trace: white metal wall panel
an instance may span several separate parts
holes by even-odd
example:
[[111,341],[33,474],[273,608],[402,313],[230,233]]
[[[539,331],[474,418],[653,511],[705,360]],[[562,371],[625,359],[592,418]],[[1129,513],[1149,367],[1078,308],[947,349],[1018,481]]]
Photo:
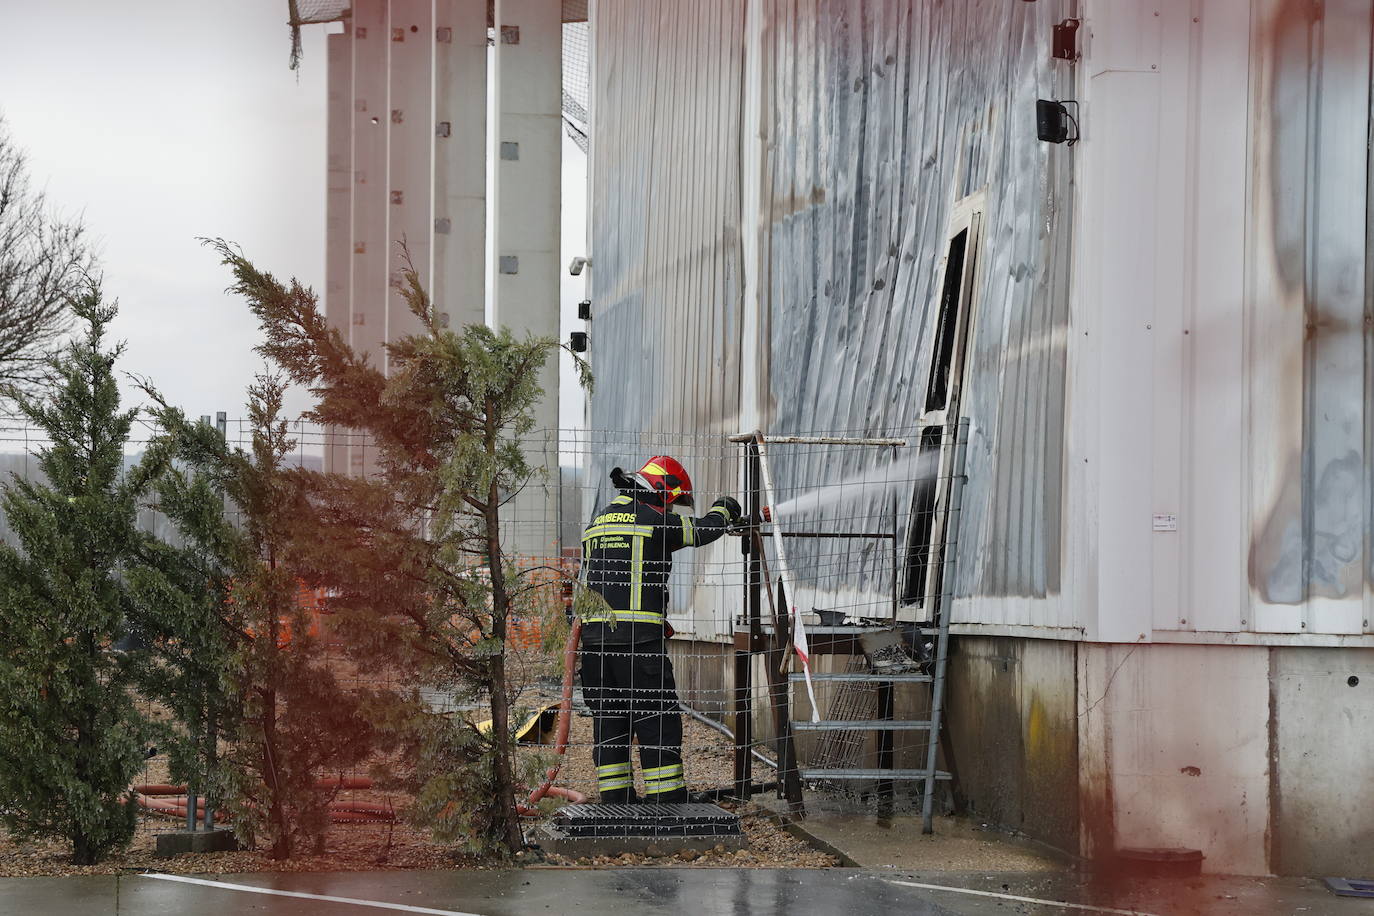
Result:
[[1369,165],[1371,5],[1365,0],[1325,0],[1317,27],[1321,57],[1314,76],[1315,122],[1310,125],[1313,143],[1308,294],[1309,338],[1307,361],[1308,401],[1306,439],[1310,475],[1306,481],[1312,503],[1308,523],[1308,631],[1320,633],[1360,634],[1368,625],[1363,613],[1370,541],[1367,436],[1371,424],[1362,386],[1371,336],[1366,301],[1368,237],[1366,233]]
[[1369,449],[1371,418],[1365,397],[1372,352],[1366,293],[1369,270],[1367,259],[1370,6],[1344,0],[1316,5],[1288,0],[1256,0],[1253,16],[1255,160],[1251,183],[1246,359],[1250,458],[1248,519],[1252,532],[1248,569],[1253,605],[1252,628],[1264,632],[1367,634],[1371,531]]
[[[1098,568],[1097,619],[1087,621],[1089,638],[1130,643],[1151,631],[1155,585],[1151,569],[1154,468],[1157,453],[1153,436],[1155,403],[1153,326],[1157,302],[1159,229],[1162,205],[1157,180],[1161,102],[1158,63],[1141,66],[1142,59],[1159,60],[1160,30],[1152,14],[1148,29],[1141,21],[1143,6],[1115,1],[1090,8],[1091,54],[1079,167],[1085,172],[1080,253],[1085,270],[1084,307],[1095,312],[1092,337],[1074,342],[1085,349],[1088,369],[1080,381],[1095,388],[1095,435],[1082,456],[1096,491],[1097,530],[1077,526],[1080,536],[1095,537]],[[1119,32],[1131,32],[1131,42],[1117,37]]]
[[[1158,4],[1162,48],[1158,57],[1161,119],[1158,128],[1158,165],[1152,176],[1159,207],[1155,224],[1157,285],[1154,306],[1147,321],[1153,343],[1151,441],[1152,445],[1151,542],[1153,629],[1231,631],[1243,628],[1244,536],[1240,467],[1244,452],[1241,433],[1243,253],[1246,171],[1235,164],[1248,161],[1249,0],[1231,0],[1200,8],[1194,3]],[[1158,515],[1177,518],[1175,530],[1153,530]],[[1136,27],[1139,18],[1133,14],[1112,27]],[[1142,519],[1126,522],[1143,528]]]
[[1246,362],[1247,513],[1252,541],[1247,566],[1252,594],[1254,629],[1261,632],[1299,632],[1302,621],[1300,573],[1292,571],[1301,564],[1303,489],[1291,483],[1301,478],[1304,398],[1302,379],[1306,326],[1300,277],[1297,284],[1284,277],[1302,257],[1302,241],[1276,238],[1275,227],[1286,233],[1283,223],[1304,218],[1303,191],[1308,170],[1306,142],[1283,135],[1306,131],[1307,81],[1295,63],[1306,60],[1307,36],[1294,15],[1284,17],[1292,25],[1274,29],[1283,0],[1256,3],[1251,51],[1256,76],[1252,107],[1256,140],[1249,197],[1252,216],[1247,225]]
[[[1096,446],[1087,457],[1099,477],[1097,548],[1100,567],[1098,605],[1102,610],[1094,636],[1104,641],[1127,642],[1150,630],[1153,589],[1150,561],[1155,535],[1149,524],[1154,507],[1149,482],[1152,478],[1153,346],[1152,324],[1156,298],[1155,234],[1158,200],[1154,183],[1141,178],[1155,171],[1153,140],[1159,127],[1158,76],[1148,72],[1108,72],[1094,78],[1091,98],[1094,135],[1083,155],[1090,156],[1091,194],[1083,235],[1101,240],[1094,253],[1086,256],[1097,276],[1088,293],[1100,309],[1097,354],[1102,370],[1098,378],[1100,416]],[[1131,238],[1132,245],[1111,243]]]
[[1244,566],[1248,533],[1244,515],[1244,356],[1244,233],[1236,228],[1245,225],[1247,170],[1235,164],[1250,161],[1248,29],[1250,0],[1222,0],[1194,5],[1197,17],[1187,17],[1190,84],[1193,94],[1188,108],[1190,128],[1197,136],[1188,153],[1190,195],[1186,220],[1189,253],[1185,269],[1188,280],[1181,318],[1182,336],[1175,336],[1184,354],[1184,383],[1192,395],[1183,410],[1183,484],[1179,541],[1184,555],[1179,579],[1187,605],[1174,621],[1156,621],[1156,626],[1212,631],[1244,630],[1248,624]]
[[[1190,205],[1201,191],[1192,184],[1190,155],[1196,130],[1192,107],[1185,104],[1194,80],[1189,3],[1135,4],[1128,12],[1113,6],[1113,15],[1099,26],[1094,19],[1094,52],[1104,44],[1121,47],[1117,35],[1146,29],[1156,46],[1140,58],[1134,72],[1148,74],[1159,95],[1158,118],[1150,127],[1156,132],[1155,165],[1146,184],[1157,201],[1154,221],[1141,228],[1153,233],[1154,282],[1152,309],[1137,318],[1149,337],[1153,370],[1150,415],[1138,418],[1150,447],[1146,460],[1151,462],[1149,510],[1152,520],[1156,514],[1186,514],[1181,504],[1186,447],[1183,433],[1186,360],[1183,344],[1184,314],[1191,289],[1189,270],[1195,240],[1181,228],[1189,225]],[[1187,524],[1178,530],[1155,532],[1153,522],[1148,530],[1153,626],[1175,627],[1190,617],[1181,578]],[[1125,527],[1146,532],[1143,514],[1126,519]],[[1131,44],[1138,47],[1140,37],[1132,35]],[[1099,33],[1107,42],[1095,41]]]
[[1204,642],[1237,632],[1353,635],[1369,631],[1371,423],[1365,397],[1371,365],[1366,286],[1371,7],[1354,1],[1315,5],[1287,0],[1174,1],[1148,5],[1102,2],[1087,5],[1088,79],[1083,106],[1080,334],[1075,334],[1075,442],[1083,448],[1074,529],[1093,542],[1074,548],[1074,559],[1096,569],[1098,591],[1088,637],[1109,640],[1149,640],[1151,633],[1197,633]]

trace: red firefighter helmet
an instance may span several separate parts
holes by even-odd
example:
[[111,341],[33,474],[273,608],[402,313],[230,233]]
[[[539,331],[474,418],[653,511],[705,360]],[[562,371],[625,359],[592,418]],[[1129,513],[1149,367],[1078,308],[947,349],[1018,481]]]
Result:
[[692,482],[685,468],[676,460],[669,456],[656,456],[649,459],[636,475],[648,488],[660,493],[666,507],[677,503],[689,508],[693,506],[692,493]]

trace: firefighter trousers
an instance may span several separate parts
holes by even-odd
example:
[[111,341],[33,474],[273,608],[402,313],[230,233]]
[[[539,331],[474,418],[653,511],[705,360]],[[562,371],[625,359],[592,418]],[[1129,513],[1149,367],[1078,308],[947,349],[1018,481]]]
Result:
[[626,803],[635,799],[630,757],[632,737],[639,742],[646,803],[675,803],[688,801],[681,754],[682,724],[672,666],[661,641],[631,645],[583,645],[580,672],[584,698],[594,717],[594,755],[600,800],[607,803]]

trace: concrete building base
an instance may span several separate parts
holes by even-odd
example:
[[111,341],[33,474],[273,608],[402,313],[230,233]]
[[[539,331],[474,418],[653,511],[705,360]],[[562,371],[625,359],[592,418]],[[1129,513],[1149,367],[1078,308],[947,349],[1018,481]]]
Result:
[[1242,645],[1109,644],[1003,637],[959,637],[950,661],[946,723],[967,814],[1025,833],[1060,849],[1105,862],[1127,847],[1201,849],[1202,871],[1212,874],[1361,875],[1367,873],[1373,788],[1366,776],[1374,745],[1374,650],[1366,648]]
[[[957,635],[950,658],[940,766],[955,772],[953,807],[972,819],[1020,833],[1072,856],[1111,864],[1122,848],[1200,849],[1204,874],[1366,875],[1374,784],[1366,778],[1374,741],[1374,648],[1283,645],[1115,644],[1010,636]],[[702,691],[705,708],[725,708],[729,670],[720,657],[673,647],[678,680]],[[872,815],[858,785],[846,797],[807,800],[808,813]],[[761,671],[756,668],[753,714],[754,739],[767,742],[774,731]],[[921,718],[921,695],[897,692],[897,718]],[[919,800],[919,787],[898,786],[895,814]],[[809,714],[802,689],[793,689],[793,717]],[[818,670],[843,670],[843,660],[820,657]],[[810,741],[797,740],[797,754],[804,763],[814,751]]]
[[156,835],[156,855],[161,856],[171,856],[188,853],[237,851],[239,847],[236,837],[231,830],[218,828],[209,830],[184,830]]

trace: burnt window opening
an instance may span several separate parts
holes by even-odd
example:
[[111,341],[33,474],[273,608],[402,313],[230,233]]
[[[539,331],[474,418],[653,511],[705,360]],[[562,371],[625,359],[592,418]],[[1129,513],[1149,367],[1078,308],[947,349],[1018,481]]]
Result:
[[949,403],[951,370],[959,313],[968,229],[964,229],[950,240],[936,326],[925,408],[926,412],[946,409]]
[[968,305],[963,283],[971,227],[966,226],[949,238],[937,312],[931,340],[931,357],[923,420],[927,425],[921,431],[919,444],[921,475],[914,485],[906,539],[901,598],[902,605],[933,609],[942,583],[940,545],[943,535],[943,525],[937,526],[937,510],[943,483],[938,477],[946,426],[956,420],[958,393],[957,366],[963,366],[963,354],[955,352],[961,336],[962,312]]
[[[925,606],[927,580],[932,554],[932,540],[938,479],[932,474],[928,475],[923,471],[915,485],[909,518],[905,554],[905,572],[901,600],[904,605]],[[939,464],[939,453],[943,439],[943,427],[932,426],[922,429],[919,450],[921,459],[917,467],[936,469]]]

